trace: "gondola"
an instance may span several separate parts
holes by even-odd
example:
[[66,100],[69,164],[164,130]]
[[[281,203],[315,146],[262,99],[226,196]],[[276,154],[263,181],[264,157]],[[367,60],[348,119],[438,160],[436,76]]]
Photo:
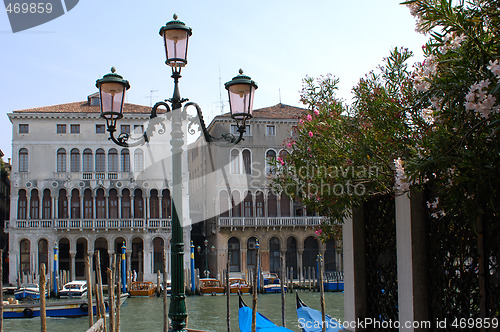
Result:
[[[320,311],[311,308],[306,305],[299,297],[296,292],[296,297],[297,313],[299,325],[303,332],[322,332],[322,319],[322,315]],[[325,315],[325,320],[323,324],[325,324],[327,332],[335,332],[343,330],[339,322],[327,315]]]
[[[251,332],[252,320],[252,309],[247,306],[239,295],[239,326],[240,332]],[[258,312],[256,314],[256,332],[291,332],[293,331],[284,327],[278,326],[272,322],[267,318]]]

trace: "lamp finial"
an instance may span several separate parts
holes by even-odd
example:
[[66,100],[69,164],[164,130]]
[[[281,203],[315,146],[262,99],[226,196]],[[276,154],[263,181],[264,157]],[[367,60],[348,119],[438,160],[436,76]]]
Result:
[[242,75],[243,73],[243,71],[240,67],[239,72],[239,74]]
[[175,20],[179,19],[178,18],[177,14],[174,13],[173,18]]
[[116,68],[114,67],[115,66],[111,67],[111,72],[114,73],[116,72]]

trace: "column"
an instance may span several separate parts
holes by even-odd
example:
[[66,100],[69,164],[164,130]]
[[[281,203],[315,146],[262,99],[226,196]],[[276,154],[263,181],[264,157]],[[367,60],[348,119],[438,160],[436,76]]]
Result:
[[144,261],[143,268],[144,276],[144,280],[149,280],[147,279],[152,278],[152,273],[153,275],[154,271],[152,271],[152,259],[153,249],[151,245],[151,240],[149,239],[145,239],[143,240],[144,246]]
[[[363,206],[353,211],[352,216],[344,220],[343,231],[344,255],[345,260],[344,277],[344,321],[355,321],[358,319],[364,319],[366,314],[366,276],[364,224],[364,215]],[[352,331],[360,330],[354,328]]]
[[130,249],[128,250],[126,250],[126,254],[127,268],[128,270],[132,270],[131,265],[131,257],[132,255],[131,244],[127,243],[127,246],[130,246]]
[[76,267],[75,260],[76,252],[70,251],[70,268],[71,280],[75,280],[75,265]]
[[[398,270],[398,296],[399,322],[427,321],[429,316],[427,302],[427,282],[426,269],[422,268],[426,266],[426,260],[425,243],[426,239],[425,228],[425,214],[423,200],[423,193],[412,190],[411,192],[400,195],[395,197],[396,213],[397,262]],[[402,326],[399,331],[416,331],[422,329],[410,328],[405,328]]]

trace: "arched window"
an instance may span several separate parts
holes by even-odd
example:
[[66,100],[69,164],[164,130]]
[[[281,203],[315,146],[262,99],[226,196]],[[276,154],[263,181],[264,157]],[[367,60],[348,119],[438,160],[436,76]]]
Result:
[[20,189],[18,193],[18,214],[17,218],[21,220],[23,220],[27,219],[27,194],[25,189]]
[[166,219],[167,218],[171,218],[171,200],[170,193],[169,189],[163,189],[162,192],[162,218]]
[[59,190],[58,203],[57,201],[58,207],[58,218],[60,219],[64,219],[68,218],[68,205],[67,194],[65,189],[61,189]]
[[24,148],[23,148],[19,150],[19,172],[28,172],[28,150]]
[[71,193],[71,218],[74,219],[80,219],[81,217],[81,212],[80,193],[78,189],[73,189]]
[[144,171],[144,154],[142,150],[141,149],[137,149],[134,153],[134,171],[136,172],[140,172]]
[[240,174],[240,169],[239,154],[239,150],[235,149],[233,149],[232,151],[231,149],[230,155],[231,173],[234,174]]
[[266,153],[266,173],[267,175],[271,175],[276,173],[276,168],[273,164],[276,158],[276,152],[273,150],[268,150]]
[[30,218],[33,219],[39,219],[40,214],[39,211],[39,196],[38,191],[37,189],[33,189],[31,192],[30,207]]
[[243,162],[245,174],[252,174],[252,167],[251,154],[250,150],[246,149],[242,151]]
[[70,157],[70,162],[71,172],[80,172],[80,154],[78,149],[75,148],[71,150]]
[[47,272],[48,266],[48,241],[45,239],[40,239],[38,242],[38,266],[41,267],[41,264],[45,264],[46,270]]
[[157,219],[161,218],[160,217],[159,205],[158,192],[156,189],[152,189],[150,192],[150,198],[149,202],[150,212],[150,218]]
[[232,211],[231,215],[233,216],[231,217],[241,217],[241,206],[240,195],[238,191],[233,191],[231,195]]
[[225,191],[221,191],[219,197],[219,202],[220,208],[219,215],[222,217],[229,217],[229,199],[228,192],[224,190]]
[[278,238],[274,237],[272,237],[269,241],[269,256],[270,268],[270,272],[274,272],[276,273],[280,271],[280,242]]
[[131,202],[130,193],[129,189],[123,189],[122,191],[122,195],[121,200],[122,204],[121,213],[121,217],[122,219],[126,219],[131,218]]
[[117,190],[115,189],[110,189],[109,191],[108,204],[109,214],[109,218],[114,219],[119,218],[118,211],[118,201]]
[[291,267],[293,268],[294,278],[297,278],[297,259],[298,255],[297,250],[297,241],[295,237],[292,236],[287,239],[286,254],[286,265],[287,267]]
[[244,216],[247,217],[252,217],[253,215],[253,205],[252,196],[251,192],[247,192],[247,194],[244,200]]
[[113,148],[108,151],[108,172],[118,172],[118,154],[117,150]]
[[256,250],[255,246],[257,239],[256,237],[252,237],[248,239],[247,244],[247,267],[251,268],[255,268],[256,262]]
[[238,238],[234,237],[233,237],[228,240],[228,252],[230,256],[229,267],[230,272],[240,272],[240,242]]
[[318,241],[315,237],[311,236],[308,236],[304,241],[304,249],[302,257],[302,263],[303,267],[316,267],[316,264],[317,256],[319,252],[319,245]]
[[144,218],[144,203],[141,189],[136,189],[134,192],[134,218],[136,218],[140,219]]
[[105,219],[106,217],[106,201],[104,195],[104,190],[101,188],[99,188],[96,193],[96,218],[101,219]]
[[57,172],[66,172],[66,150],[62,148],[59,148],[57,152]]
[[20,241],[20,272],[23,274],[31,274],[30,263],[30,255],[31,257],[30,248],[30,241],[26,239],[24,239]]
[[86,189],[84,192],[84,218],[87,219],[92,219],[93,217],[93,203],[92,192],[90,189]]
[[267,206],[268,212],[268,216],[271,217],[276,217],[278,216],[277,211],[277,197],[275,193],[271,191],[270,191],[268,195]]
[[255,206],[256,210],[256,217],[264,217],[264,196],[262,192],[260,191],[259,190],[256,194]]
[[93,164],[92,151],[88,148],[83,151],[83,172],[92,172],[93,170]]
[[289,217],[290,215],[290,198],[284,193],[281,194],[280,204],[280,208],[281,216],[285,217]]
[[49,189],[45,189],[43,193],[42,204],[42,219],[51,219],[52,215],[51,216],[52,208],[51,210],[52,205],[52,201],[51,194]]
[[164,271],[163,257],[164,247],[164,240],[160,237],[156,237],[153,241],[153,272],[156,271]]
[[95,171],[98,172],[105,172],[105,153],[103,149],[98,149],[97,151],[96,149],[95,164]]
[[121,152],[121,171],[124,172],[130,172],[130,154],[128,149],[122,149]]

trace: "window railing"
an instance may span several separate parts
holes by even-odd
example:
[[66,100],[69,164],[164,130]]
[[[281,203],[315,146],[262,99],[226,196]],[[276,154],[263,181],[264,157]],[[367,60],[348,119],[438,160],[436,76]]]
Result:
[[283,227],[306,226],[317,226],[321,224],[325,219],[324,217],[312,216],[306,217],[302,217],[299,216],[295,217],[219,217],[216,224],[220,227]]
[[58,230],[62,229],[66,230],[76,229],[74,230],[93,229],[148,229],[152,230],[167,229],[171,229],[171,219],[88,219],[58,219],[38,220],[17,220],[6,222],[6,228],[29,229],[53,229]]

